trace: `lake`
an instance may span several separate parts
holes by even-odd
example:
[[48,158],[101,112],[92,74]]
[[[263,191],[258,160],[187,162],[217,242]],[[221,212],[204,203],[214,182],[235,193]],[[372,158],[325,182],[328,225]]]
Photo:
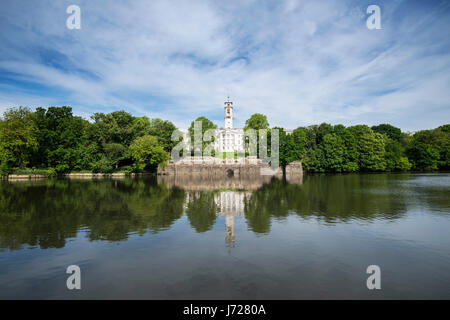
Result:
[[[237,178],[221,181],[198,181],[194,179],[162,177],[85,180],[66,179],[17,182],[0,181],[0,299],[352,299],[450,299],[450,173],[390,174],[306,175],[301,179],[288,182],[267,177],[250,181],[241,181]],[[81,290],[68,290],[66,267],[77,264],[81,270]],[[381,271],[381,290],[369,290],[366,285],[368,265],[378,265]]]

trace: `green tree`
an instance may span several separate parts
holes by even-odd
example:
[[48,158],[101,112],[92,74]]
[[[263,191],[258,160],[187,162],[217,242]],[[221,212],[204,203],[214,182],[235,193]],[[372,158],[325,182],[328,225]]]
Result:
[[319,148],[315,149],[309,149],[305,158],[305,166],[308,171],[315,172],[325,172],[324,159],[324,156],[322,148]]
[[375,133],[369,128],[370,131],[364,133],[359,137],[358,144],[358,151],[360,156],[359,161],[359,166],[361,170],[366,171],[381,171],[385,170],[386,166],[384,155],[385,151],[385,144],[384,135],[377,133]]
[[403,156],[397,161],[395,169],[399,171],[408,171],[412,168],[412,164],[409,161],[407,157]]
[[[248,119],[247,119],[245,124],[244,131],[251,129],[255,130],[256,138],[256,146],[252,145],[249,145],[249,148],[245,148],[249,150],[252,155],[256,151],[256,154],[259,158],[260,154],[260,140],[260,135],[259,130],[265,129],[269,129],[269,124],[265,115],[259,113],[255,113]],[[245,144],[250,143],[250,137],[245,137]],[[270,148],[270,139],[268,139],[267,148],[271,149]],[[252,149],[256,147],[256,150]]]
[[343,172],[355,172],[359,170],[359,160],[358,143],[357,139],[350,129],[346,128],[340,135],[342,139],[344,147],[344,155]]
[[135,117],[132,122],[131,127],[132,125],[132,132],[133,138],[135,138],[143,136],[147,134],[150,134],[150,121],[148,117],[144,116],[140,117]]
[[269,124],[265,115],[259,113],[255,113],[248,119],[246,121],[245,125],[244,130],[251,129],[253,129],[257,131],[261,129],[267,129],[269,128]]
[[318,149],[316,141],[317,134],[317,130],[318,126],[314,126],[304,127],[299,127],[293,131],[292,135],[294,140],[295,148],[297,149],[296,154],[300,155],[300,160],[302,161],[304,166],[308,171],[315,172],[321,172],[325,169],[321,167],[322,163],[321,159],[323,155],[322,150]]
[[366,125],[355,125],[347,128],[353,135],[359,139],[360,136],[364,134],[373,134],[373,130],[372,130]]
[[414,169],[419,170],[438,170],[438,161],[440,157],[440,150],[434,145],[426,144],[422,142],[421,143],[418,139],[414,139],[407,151],[408,157],[412,162]]
[[175,145],[177,143],[171,140],[172,134],[177,128],[172,122],[163,119],[155,118],[150,121],[149,134],[157,137],[160,145],[162,146],[164,150],[170,153]]
[[[106,114],[102,113],[96,113],[91,117],[93,122],[86,133],[87,140],[95,144],[88,148],[92,150],[97,149],[97,152],[91,157],[90,164],[92,169],[101,167],[105,168],[106,161],[110,161],[110,166],[117,167],[126,165],[130,165],[134,162],[129,152],[128,148],[133,140],[149,134],[150,122],[147,117],[134,117],[127,112],[121,110]],[[123,147],[118,147],[119,144]]]
[[105,155],[101,155],[99,159],[91,163],[90,166],[93,173],[111,173],[113,170],[113,164],[110,159],[108,159]]
[[293,138],[294,148],[296,149],[295,153],[298,154],[298,159],[304,161],[308,147],[307,142],[307,129],[303,127],[300,127],[292,131],[292,140]]
[[[280,127],[275,127],[271,130],[277,129],[279,134],[279,164],[284,168],[290,163],[301,159],[301,154],[294,141],[294,137],[286,133],[284,129]],[[268,131],[268,141],[271,141],[271,131]]]
[[37,149],[38,145],[36,136],[37,132],[37,129],[33,114],[29,108],[20,107],[18,108],[11,108],[4,112],[3,118],[0,124],[0,151],[2,154],[2,165],[6,167],[10,165],[17,165],[22,168],[27,164],[33,151]]
[[345,129],[346,129],[344,125],[340,124],[338,124],[333,127],[333,132],[339,135],[342,135],[344,133]]
[[389,124],[380,124],[376,126],[372,126],[371,128],[374,132],[378,132],[379,133],[384,134],[391,139],[395,141],[399,141],[400,139],[401,133],[401,129],[400,129]]
[[411,142],[407,149],[407,156],[411,161],[415,170],[433,170],[449,168],[450,138],[447,125],[432,130],[423,130],[414,134]]
[[105,157],[110,164],[110,165],[115,167],[117,169],[121,160],[128,157],[128,152],[127,154],[128,149],[127,147],[121,144],[117,143],[107,143],[103,145],[103,148],[105,156]]
[[96,113],[91,117],[94,121],[94,124],[96,139],[100,144],[113,142],[122,144],[128,147],[132,141],[135,137],[136,131],[135,133],[136,127],[132,125],[134,124],[134,117],[129,113],[121,110],[119,111],[115,111],[108,114],[100,113]]
[[411,169],[412,165],[404,154],[406,153],[402,145],[399,141],[386,137],[385,140],[385,150],[386,170],[391,171],[407,171]]
[[439,137],[437,144],[439,145],[440,153],[439,161],[438,162],[438,166],[440,170],[449,170],[450,168],[450,125],[449,124],[441,126],[434,130]]
[[333,133],[334,129],[333,126],[327,123],[322,123],[317,127],[316,136],[316,142],[317,144],[321,144],[324,138],[327,134],[329,134]]
[[72,114],[72,108],[67,106],[60,107],[49,107],[47,110],[43,108],[37,108],[35,114],[36,123],[38,127],[38,137],[39,147],[33,157],[33,165],[56,168],[57,172],[67,172],[76,169],[81,169],[81,163],[80,159],[83,153],[83,146],[87,141],[85,135],[86,127],[90,124],[85,120]]
[[[207,146],[211,144],[215,141],[215,137],[213,137],[208,141],[203,141],[203,137],[205,136],[205,132],[208,130],[213,130],[217,129],[217,125],[216,125],[211,121],[205,117],[201,116],[191,122],[191,124],[188,130],[190,137],[191,141],[190,144],[192,147],[193,154],[194,153],[195,141],[197,141],[201,142],[202,148],[202,154]],[[201,122],[201,132],[195,132],[194,128],[195,124],[196,120],[197,121]]]
[[341,172],[343,168],[344,158],[344,145],[342,139],[337,135],[333,133],[327,133],[323,138],[323,140],[320,146],[323,154],[323,158],[322,158],[324,162],[321,167],[324,167],[327,172]]
[[140,171],[144,170],[155,171],[160,164],[164,166],[166,162],[169,158],[169,154],[158,144],[157,138],[149,135],[146,135],[135,139],[130,146],[129,149],[132,157],[135,161],[136,168]]

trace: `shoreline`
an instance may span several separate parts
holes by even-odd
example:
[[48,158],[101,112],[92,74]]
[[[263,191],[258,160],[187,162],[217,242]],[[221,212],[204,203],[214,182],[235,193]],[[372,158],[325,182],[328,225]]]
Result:
[[[145,172],[147,173],[69,173],[61,175],[60,177],[72,179],[74,178],[83,179],[111,178],[115,178],[134,177],[140,176],[155,175],[155,173]],[[12,174],[10,175],[1,177],[0,180],[14,181],[37,180],[45,179],[50,178],[44,174]]]
[[[173,175],[164,174],[156,173],[146,172],[144,173],[70,173],[55,177],[49,177],[43,174],[13,174],[6,176],[0,176],[0,181],[17,181],[38,180],[58,178],[79,179],[93,179],[116,178],[137,177],[148,176],[173,177]],[[443,171],[406,171],[384,172],[344,172],[337,173],[325,172],[321,173],[313,172],[309,172],[305,171],[302,175],[340,175],[363,174],[403,174],[407,173],[412,174],[427,174],[450,173],[447,169]],[[202,176],[197,174],[192,176]],[[187,176],[182,174],[179,176]]]

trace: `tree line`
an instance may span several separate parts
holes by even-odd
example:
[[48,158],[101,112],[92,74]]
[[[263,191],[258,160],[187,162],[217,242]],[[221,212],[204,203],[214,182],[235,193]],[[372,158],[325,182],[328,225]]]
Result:
[[333,126],[327,123],[323,124],[296,128],[289,136],[280,128],[280,161],[283,165],[298,159],[302,160],[306,170],[312,172],[370,172],[393,171],[423,171],[446,170],[450,169],[450,125],[444,125],[432,130],[422,130],[412,134],[401,132],[401,130],[389,124],[381,124],[376,126],[358,125],[347,127],[339,124]]
[[[25,107],[21,107],[8,109],[0,120],[0,174],[5,175],[13,173],[41,173],[49,175],[57,175],[62,173],[87,171],[96,173],[156,171],[158,165],[164,165],[170,158],[170,152],[177,142],[172,141],[172,132],[177,129],[173,123],[158,118],[136,117],[125,111],[116,111],[109,113],[94,113],[89,121],[73,114],[70,106],[38,108],[34,111]],[[444,125],[432,130],[424,130],[411,134],[403,132],[398,128],[388,124],[381,124],[377,126],[357,125],[348,127],[324,123],[305,127],[299,127],[288,134],[284,129],[279,127],[279,139],[280,164],[284,166],[293,161],[302,161],[305,169],[311,172],[358,172],[426,170],[448,170],[450,166],[450,124]],[[270,129],[266,115],[253,114],[246,122],[245,129]],[[202,121],[202,131],[218,128],[215,124],[205,117],[200,117],[192,122],[188,131],[193,139],[194,121]]]
[[[415,133],[402,132],[400,128],[387,124],[381,124],[376,126],[358,125],[347,127],[341,124],[334,125],[324,123],[305,127],[299,127],[288,134],[284,128],[274,127],[279,130],[279,163],[284,166],[293,161],[302,161],[304,169],[310,172],[360,172],[425,171],[450,170],[450,124],[444,125],[432,130],[422,130]],[[245,129],[251,128],[256,130],[263,129],[269,129],[269,124],[266,116],[258,113],[251,116],[246,122]],[[270,155],[270,137],[268,137],[268,152]]]
[[135,117],[124,111],[115,111],[107,114],[103,113],[94,113],[89,121],[74,115],[70,107],[61,107],[37,108],[34,112],[27,108],[21,107],[8,109],[0,121],[0,171],[2,175],[13,173],[41,173],[54,175],[76,171],[87,171],[97,173],[110,173],[116,171],[128,172],[155,171],[159,163],[163,163],[169,159],[169,153],[175,143],[171,141],[171,134],[176,128],[172,123],[158,118],[152,119],[145,117]]

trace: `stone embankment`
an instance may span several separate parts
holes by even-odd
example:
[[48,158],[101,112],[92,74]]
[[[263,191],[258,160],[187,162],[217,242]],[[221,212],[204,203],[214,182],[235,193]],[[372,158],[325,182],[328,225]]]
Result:
[[[272,170],[268,164],[263,162],[259,159],[249,157],[240,159],[225,159],[188,157],[176,162],[171,161],[163,168],[159,167],[157,173],[161,176],[191,177],[195,177],[211,179],[237,178],[247,180],[252,180],[258,177],[274,177],[283,178],[283,171],[281,167],[276,170]],[[69,173],[62,176],[71,179],[85,179],[114,178],[133,177],[149,175],[152,173],[110,173],[106,174],[102,173]],[[297,180],[303,176],[303,171],[301,162],[292,162],[286,166],[284,174],[287,180]],[[12,174],[1,178],[12,181],[19,181],[45,179],[47,175],[41,174]]]
[[10,175],[1,177],[2,180],[30,180],[45,179],[46,177],[46,175],[40,174],[12,174]]
[[[236,159],[225,159],[193,157],[188,157],[176,162],[170,161],[165,168],[158,168],[158,175],[191,176],[210,178],[229,178],[233,177],[250,178],[258,176],[268,176],[283,177],[283,171],[281,167],[276,170],[272,170],[268,164],[263,162],[259,159],[254,158]],[[286,166],[285,171],[286,178],[293,176],[303,176],[303,171],[301,162],[292,162]]]
[[[111,178],[116,178],[133,177],[149,175],[151,173],[69,173],[62,176],[70,179],[90,179]],[[12,175],[5,176],[1,178],[2,180],[17,181],[33,180],[44,179],[48,176],[41,174],[10,174]]]

